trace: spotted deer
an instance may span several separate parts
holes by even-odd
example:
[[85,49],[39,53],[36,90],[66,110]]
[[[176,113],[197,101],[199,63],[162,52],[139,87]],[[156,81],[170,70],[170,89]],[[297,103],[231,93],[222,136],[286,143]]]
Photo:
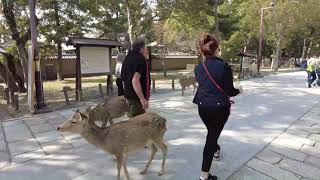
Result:
[[123,167],[125,174],[125,179],[129,180],[129,175],[126,164],[126,161],[128,153],[143,149],[146,145],[150,145],[151,155],[144,169],[140,174],[146,174],[151,163],[154,158],[158,148],[162,151],[162,162],[159,174],[160,175],[164,174],[165,168],[165,163],[167,155],[167,146],[164,142],[163,138],[166,131],[166,119],[154,113],[146,113],[132,118],[127,121],[121,121],[105,128],[101,128],[94,123],[94,118],[91,118],[90,108],[88,116],[78,111],[68,120],[58,127],[58,131],[63,132],[77,133],[79,134],[90,143],[110,154],[116,156],[117,166],[117,180],[120,180],[121,167]]

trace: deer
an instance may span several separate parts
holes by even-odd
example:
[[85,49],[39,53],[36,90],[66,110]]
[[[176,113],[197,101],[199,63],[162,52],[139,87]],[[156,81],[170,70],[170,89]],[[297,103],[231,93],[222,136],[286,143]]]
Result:
[[190,76],[181,76],[179,79],[180,84],[182,88],[182,96],[184,96],[184,92],[187,86],[188,87],[192,85],[194,89],[193,94],[194,94],[196,89],[198,86],[197,87],[197,82],[195,78],[196,77]]
[[151,152],[149,159],[146,164],[144,169],[140,174],[147,174],[148,169],[158,150],[158,147],[162,152],[162,162],[160,172],[158,173],[159,177],[165,173],[165,165],[167,154],[167,146],[164,142],[164,135],[167,129],[166,126],[166,119],[155,113],[147,113],[131,118],[128,120],[119,122],[105,128],[101,128],[95,124],[94,119],[90,117],[92,113],[89,108],[89,114],[87,115],[77,110],[72,117],[57,128],[58,132],[67,132],[79,134],[90,143],[110,154],[116,157],[117,167],[117,180],[120,180],[121,167],[123,167],[125,174],[125,180],[129,180],[129,175],[126,164],[127,155],[132,152],[144,149],[146,145],[149,145]]
[[[102,126],[104,129],[109,121],[110,125],[113,125],[114,123],[113,119],[115,118],[119,118],[123,116],[127,113],[129,109],[128,105],[124,96],[115,96],[117,97],[112,97],[108,99],[105,100],[105,102],[99,104],[93,108],[90,107],[86,110],[90,109],[91,113],[91,119],[92,117],[95,121],[99,121],[102,122],[101,128]],[[90,112],[86,111],[85,114],[88,115],[88,113]]]

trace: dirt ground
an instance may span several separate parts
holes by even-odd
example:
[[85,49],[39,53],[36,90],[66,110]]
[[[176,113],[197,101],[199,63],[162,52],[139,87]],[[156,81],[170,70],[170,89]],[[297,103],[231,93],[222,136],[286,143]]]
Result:
[[[45,81],[43,84],[44,94],[44,98],[46,105],[49,109],[63,108],[74,107],[78,105],[77,101],[75,99],[75,78],[66,78],[62,81]],[[82,77],[82,89],[83,101],[94,100],[101,98],[99,90],[99,84],[101,84],[103,88],[104,95],[106,95],[106,88],[107,76],[98,76],[94,77]],[[0,98],[0,104],[4,107],[0,108],[5,110],[13,117],[20,117],[28,114],[27,97],[27,93],[19,93],[19,111],[15,111],[12,107],[6,105],[6,101]],[[156,81],[163,80],[170,80],[176,76],[169,74],[166,78],[161,74],[154,74],[152,78],[158,80]],[[69,105],[66,105],[64,94],[62,90],[64,86],[68,86],[73,90],[68,92],[69,100]],[[116,89],[115,78],[113,81],[113,88],[115,88],[112,95],[116,95]],[[4,84],[0,84],[1,86],[7,86]]]

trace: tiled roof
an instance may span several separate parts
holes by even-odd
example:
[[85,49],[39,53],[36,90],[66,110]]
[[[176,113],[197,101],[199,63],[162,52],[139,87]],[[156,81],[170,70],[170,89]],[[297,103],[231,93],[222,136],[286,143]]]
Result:
[[121,45],[118,41],[105,39],[101,39],[83,38],[71,37],[66,43],[66,45],[74,45],[72,46],[80,45],[85,45],[94,46],[94,45],[98,46],[115,47],[121,46]]

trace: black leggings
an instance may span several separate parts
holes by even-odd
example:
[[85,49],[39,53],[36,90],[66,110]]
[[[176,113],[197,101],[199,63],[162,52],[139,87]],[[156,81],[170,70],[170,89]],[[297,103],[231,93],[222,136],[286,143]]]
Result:
[[206,127],[208,131],[206,142],[203,153],[202,171],[205,172],[209,172],[212,162],[213,158],[213,154],[218,150],[218,139],[228,118],[230,114],[229,108],[225,107],[200,107],[198,108],[199,114]]

